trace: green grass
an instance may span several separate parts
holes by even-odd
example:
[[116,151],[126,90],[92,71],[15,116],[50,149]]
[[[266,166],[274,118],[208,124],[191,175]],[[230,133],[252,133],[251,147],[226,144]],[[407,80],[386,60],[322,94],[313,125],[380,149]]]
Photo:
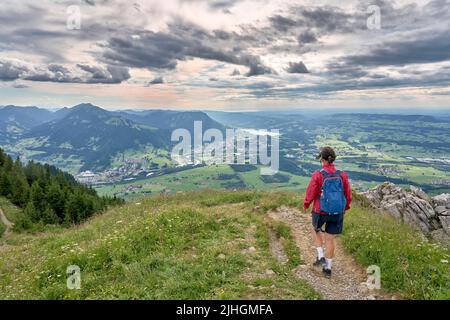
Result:
[[3,221],[0,221],[0,238],[6,230],[6,226],[1,222]]
[[261,178],[260,169],[245,172],[239,173],[240,178],[246,183],[248,188],[254,189],[260,191],[274,191],[272,190],[281,191],[291,191],[304,192],[306,189],[310,179],[310,177],[305,177],[294,175],[280,170],[280,174],[284,175],[290,178],[289,182],[269,183],[265,183]]
[[3,197],[0,197],[0,207],[3,211],[7,218],[13,223],[17,221],[20,216],[22,212],[23,211],[19,208],[13,205],[10,201]]
[[346,216],[346,222],[345,231],[342,238],[345,247],[363,266],[378,265],[381,271],[382,288],[402,293],[406,299],[450,299],[450,271],[448,262],[450,257],[449,250],[427,240],[423,235],[389,216],[374,213],[366,208],[355,206]]
[[262,212],[266,212],[269,210],[273,210],[282,206],[285,205],[285,206],[294,207],[298,209],[303,209],[303,199],[298,193],[292,192],[268,192],[263,194],[265,195],[258,203],[257,209]]
[[281,241],[282,245],[283,245],[284,251],[288,258],[288,264],[292,267],[296,267],[302,263],[302,259],[301,259],[299,250],[296,244],[291,232],[291,228],[286,224],[282,222],[274,223],[273,228],[276,235]]
[[[232,192],[209,191],[208,193],[190,193],[148,198],[118,208],[114,208],[78,227],[65,230],[46,231],[34,237],[28,234],[15,234],[2,241],[8,245],[0,249],[0,296],[5,299],[257,299],[262,298],[275,299],[316,299],[321,298],[307,284],[296,276],[289,266],[280,265],[270,252],[263,239],[267,232],[266,215],[254,209],[265,194],[256,195],[252,191],[242,197]],[[66,267],[77,264],[81,270],[81,290],[68,290],[66,286]],[[274,199],[278,204],[288,197],[275,195]],[[250,254],[244,251],[253,245],[257,251]],[[264,272],[270,268],[276,273],[269,277]],[[215,199],[207,203],[208,198]]]
[[199,201],[203,205],[209,207],[215,206],[223,204],[231,204],[243,202],[249,202],[257,199],[261,197],[260,193],[253,192],[239,191],[240,192],[217,193],[212,196],[206,198],[206,199]]
[[[294,268],[303,262],[288,225],[271,220],[266,211],[282,206],[301,207],[302,199],[297,193],[280,192],[222,191],[207,190],[203,192],[193,192],[139,199],[120,207],[115,207],[79,226],[68,229],[50,228],[36,234],[13,232],[10,236],[0,239],[0,296],[5,299],[321,299],[313,289],[295,275]],[[342,241],[345,247],[362,266],[377,265],[381,268],[382,289],[400,293],[407,299],[450,299],[449,272],[448,260],[450,256],[447,250],[427,240],[417,232],[390,217],[373,213],[367,208],[357,205],[348,213]],[[71,265],[78,265],[81,270],[81,290],[68,290],[66,286],[66,268]],[[274,233],[280,241],[289,260],[288,264],[282,264],[269,252],[270,232]],[[276,273],[271,277],[265,273],[270,269]],[[248,252],[249,247],[257,248],[255,252]]]

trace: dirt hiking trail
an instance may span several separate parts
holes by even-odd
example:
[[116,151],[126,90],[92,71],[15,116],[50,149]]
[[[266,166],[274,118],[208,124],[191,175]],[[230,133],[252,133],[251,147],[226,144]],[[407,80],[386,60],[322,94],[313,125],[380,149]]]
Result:
[[2,223],[6,226],[6,231],[5,229],[4,235],[8,234],[9,233],[11,228],[12,228],[14,224],[8,220],[8,219],[5,215],[1,208],[0,209],[0,219]]
[[[366,283],[367,279],[366,269],[361,266],[355,261],[353,257],[345,252],[339,238],[336,239],[336,243],[335,256],[333,260],[333,273],[331,279],[323,277],[321,268],[311,266],[316,258],[316,250],[313,244],[311,232],[312,228],[309,214],[305,214],[295,209],[282,207],[274,211],[269,212],[269,216],[276,221],[282,222],[290,226],[293,237],[300,251],[300,254],[304,264],[297,267],[294,271],[298,277],[304,280],[318,292],[324,299],[333,300],[386,300],[399,299],[399,297],[393,294],[389,294],[376,290],[369,290]],[[271,237],[272,247],[276,247],[278,250],[271,250],[280,263],[284,263],[286,258],[283,252],[279,250],[279,246],[273,242],[278,240]]]

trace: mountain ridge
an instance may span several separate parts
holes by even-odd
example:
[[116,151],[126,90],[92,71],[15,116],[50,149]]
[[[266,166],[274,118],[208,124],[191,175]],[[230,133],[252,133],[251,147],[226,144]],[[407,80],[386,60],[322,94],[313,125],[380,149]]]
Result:
[[[62,163],[70,163],[74,161],[81,161],[74,170],[86,171],[84,170],[101,171],[107,169],[110,165],[113,158],[130,150],[143,153],[147,148],[168,150],[172,142],[170,140],[172,131],[177,128],[184,128],[192,132],[194,121],[202,121],[204,130],[211,128],[226,130],[224,126],[213,120],[203,112],[154,110],[131,113],[122,111],[109,111],[90,103],[81,103],[70,108],[62,108],[54,112],[36,107],[21,109],[22,107],[8,106],[3,112],[11,110],[16,114],[27,119],[26,123],[15,134],[0,130],[0,143],[7,144],[15,140],[15,145],[19,145],[26,150],[27,158],[51,163],[55,159],[62,159]],[[10,153],[16,156],[24,156],[12,145]],[[40,119],[33,118],[34,113],[39,113]]]
[[48,155],[58,154],[69,155],[76,155],[84,159],[84,164],[80,170],[85,170],[95,168],[98,170],[103,169],[109,165],[110,158],[120,152],[129,149],[138,148],[142,145],[150,145],[156,148],[162,148],[168,145],[165,135],[158,130],[142,126],[128,119],[119,116],[101,108],[90,104],[81,104],[72,108],[63,118],[43,124],[33,129],[25,135],[25,138],[40,138],[45,139],[45,144],[33,149],[44,152]]

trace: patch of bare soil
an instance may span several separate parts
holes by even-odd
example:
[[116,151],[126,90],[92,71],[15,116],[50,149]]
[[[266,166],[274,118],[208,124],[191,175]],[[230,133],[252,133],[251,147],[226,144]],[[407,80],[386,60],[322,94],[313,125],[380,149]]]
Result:
[[277,237],[273,231],[269,231],[269,249],[273,257],[275,257],[279,263],[284,265],[288,262],[288,258],[285,253],[284,250],[283,246],[281,242]]

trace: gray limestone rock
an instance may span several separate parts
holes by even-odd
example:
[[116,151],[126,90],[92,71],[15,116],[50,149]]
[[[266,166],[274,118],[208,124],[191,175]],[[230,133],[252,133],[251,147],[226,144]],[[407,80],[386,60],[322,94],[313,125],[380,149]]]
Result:
[[362,193],[367,199],[373,208],[386,212],[405,223],[421,231],[423,234],[448,245],[450,244],[450,194],[442,194],[434,197],[430,197],[420,188],[413,186],[410,187],[410,191],[405,191],[400,187],[392,183],[384,183],[372,189]]

